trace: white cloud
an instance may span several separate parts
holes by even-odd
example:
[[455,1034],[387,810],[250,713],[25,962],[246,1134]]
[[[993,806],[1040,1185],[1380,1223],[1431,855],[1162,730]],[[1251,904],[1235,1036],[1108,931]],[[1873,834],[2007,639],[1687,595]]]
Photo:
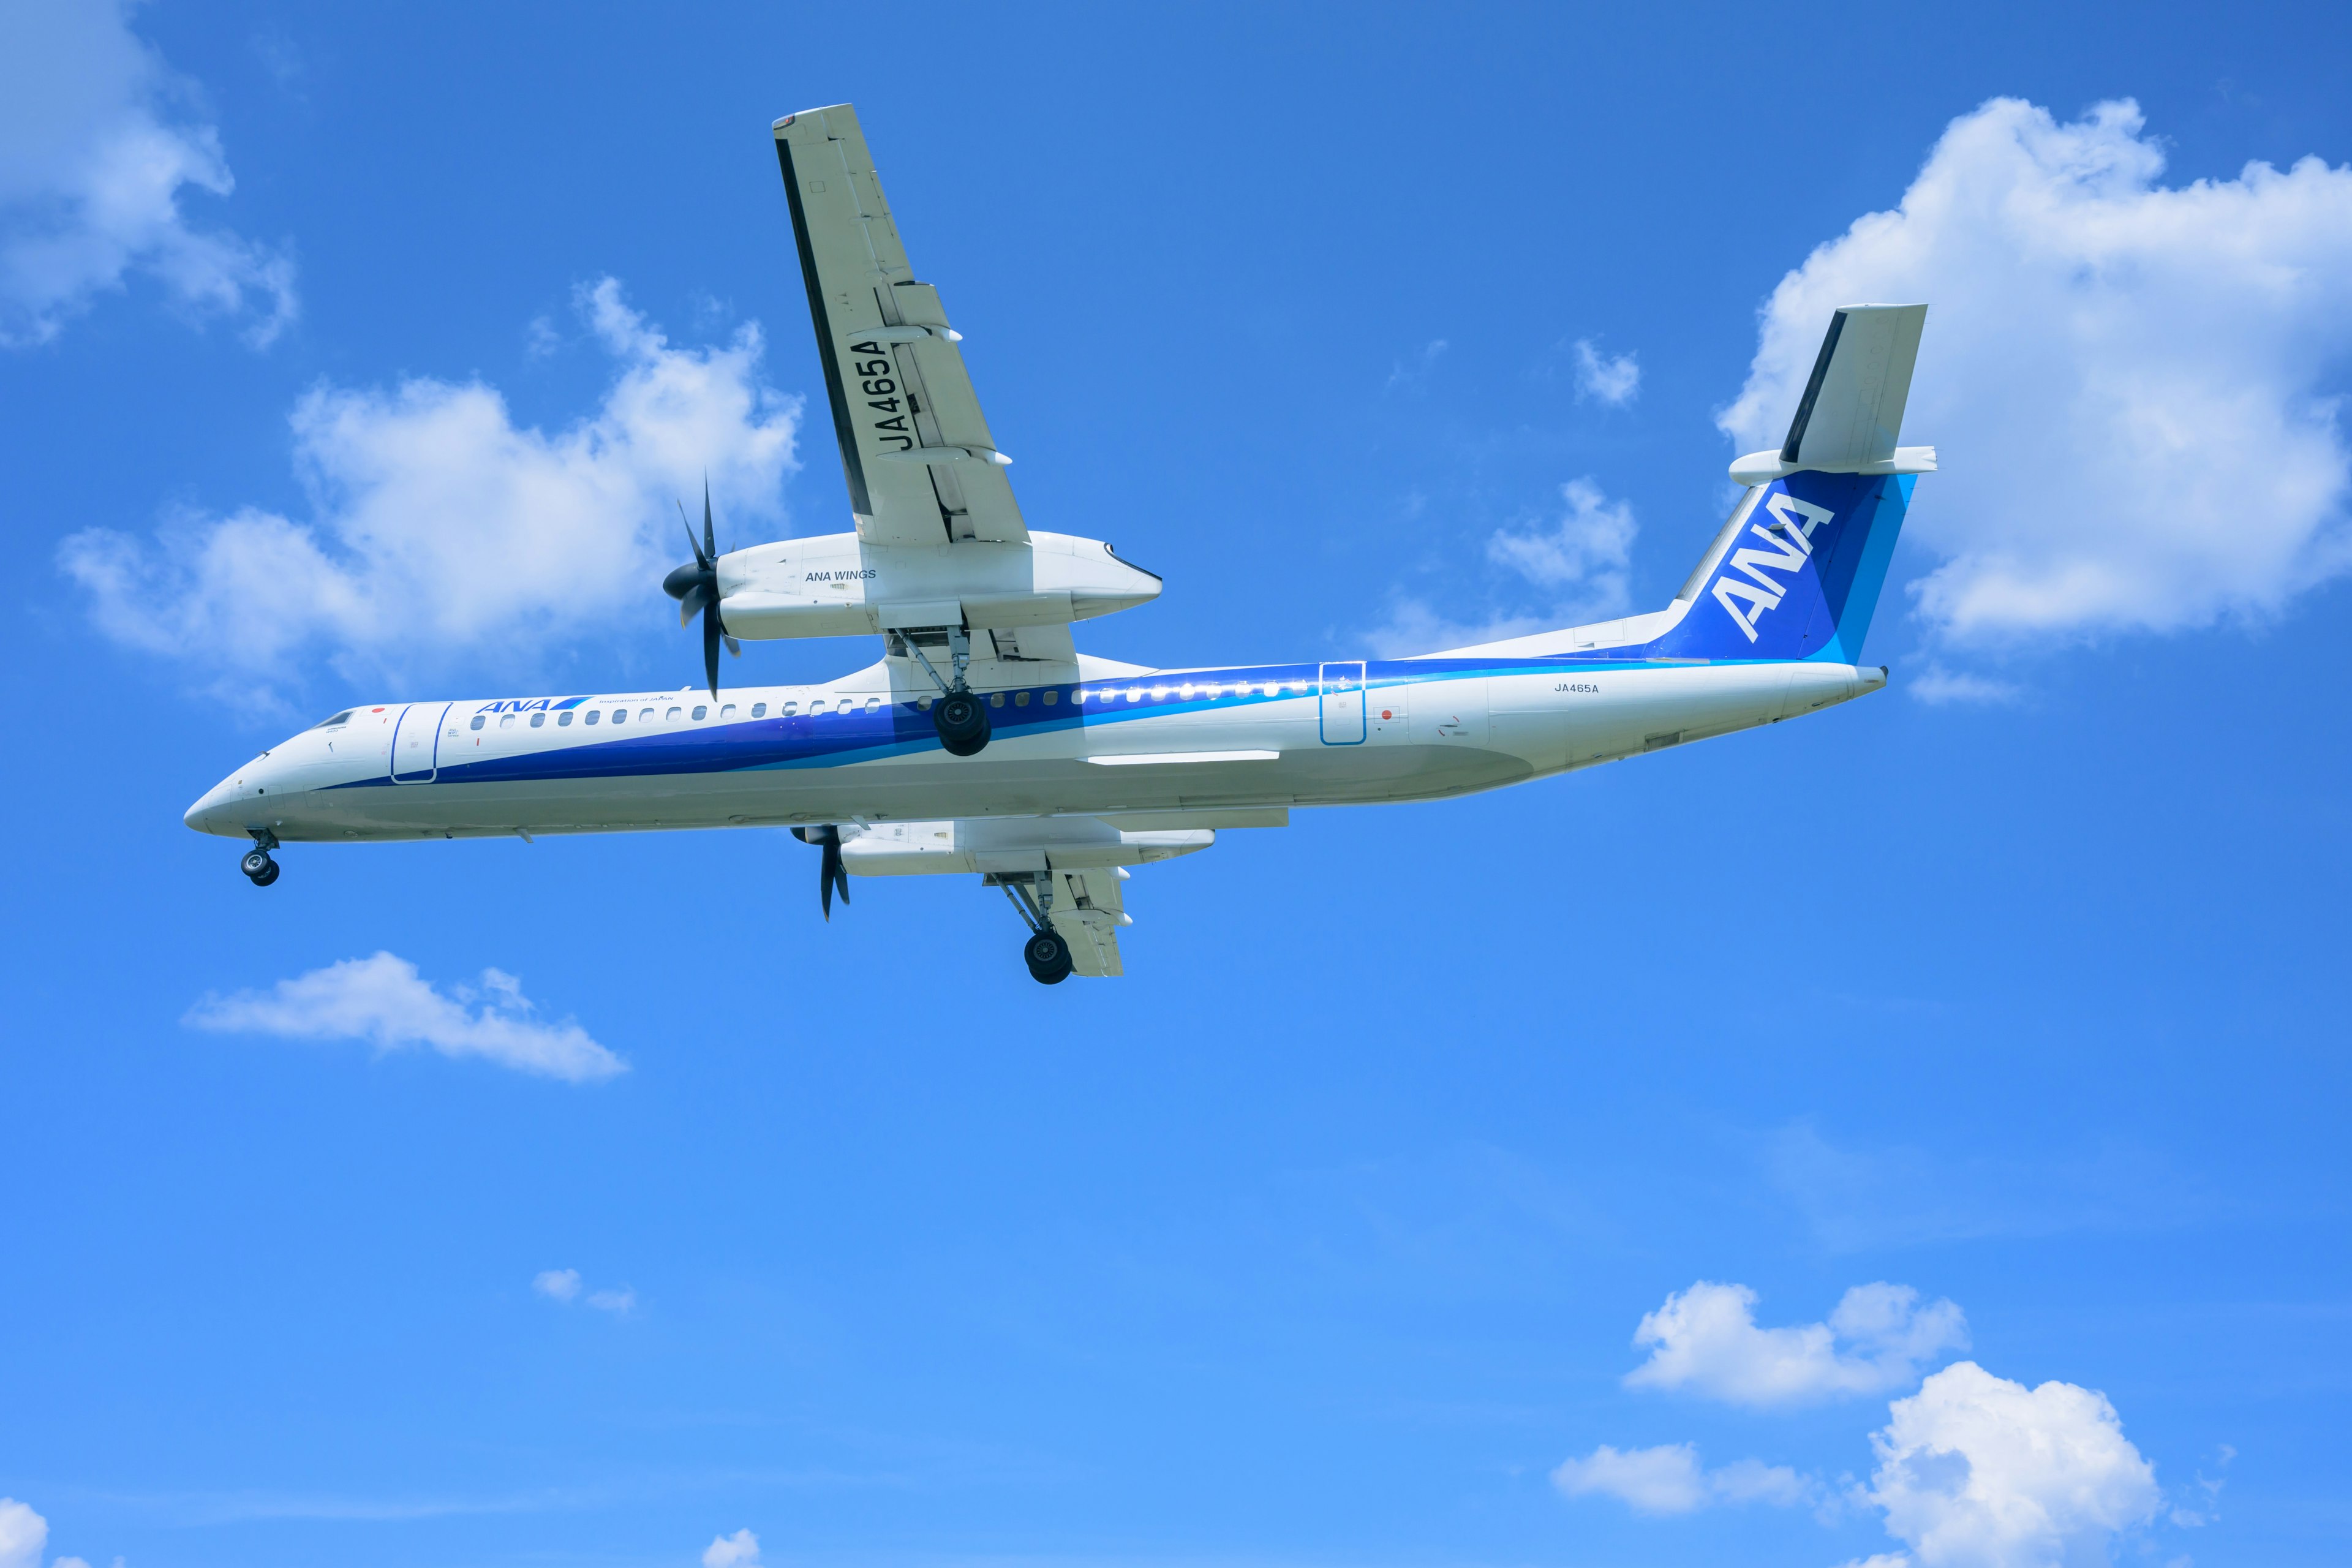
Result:
[[2000,98],[1951,122],[1895,210],[1866,215],[1781,280],[1763,310],[1759,349],[1743,392],[1718,419],[1742,452],[1779,445],[1833,307],[1863,301],[1925,300],[1932,305],[1905,438],[1939,447],[1945,469],[1922,480],[1911,528],[1944,562],[1913,590],[1928,626],[1951,642],[2047,641],[2126,629],[2162,631],[2274,615],[2296,594],[2352,564],[2352,457],[2339,423],[2341,373],[2352,346],[2352,172],[2307,157],[2286,172],[2252,163],[2235,179],[2162,186],[2163,153],[2132,102],[2105,103],[2066,125],[2031,103]]
[[760,1547],[756,1535],[746,1527],[729,1536],[718,1536],[705,1551],[701,1559],[704,1568],[760,1568]]
[[129,29],[128,5],[117,0],[19,0],[0,9],[0,342],[20,345],[48,341],[97,295],[139,272],[160,283],[182,307],[198,313],[246,315],[249,340],[265,346],[297,312],[293,263],[277,250],[191,222],[181,205],[189,192],[225,198],[234,185],[216,129],[199,113],[195,91]]
[[1906,1543],[1922,1568],[2048,1568],[2107,1562],[2111,1537],[2155,1519],[2162,1501],[2151,1467],[2126,1437],[2114,1406],[2099,1393],[2053,1380],[2031,1390],[1963,1361],[1929,1376],[1916,1394],[1893,1402],[1888,1425],[1871,1437],[1877,1462],[1868,1488],[1856,1491],[1857,1500],[1883,1510],[1888,1532]]
[[1414,386],[1424,381],[1449,347],[1448,340],[1437,339],[1428,342],[1415,361],[1410,364],[1403,361],[1395,361],[1383,390],[1390,391]]
[[224,1032],[248,1032],[313,1040],[365,1039],[384,1052],[424,1045],[452,1058],[478,1057],[518,1070],[579,1082],[606,1079],[626,1070],[624,1061],[571,1021],[552,1025],[538,1021],[516,978],[495,969],[484,970],[479,987],[457,987],[446,996],[421,979],[415,965],[384,951],[367,958],[347,960],[278,984],[271,992],[205,998],[186,1016],[192,1026]]
[[1604,357],[1589,340],[1579,339],[1575,343],[1577,389],[1580,399],[1588,397],[1620,408],[1631,403],[1637,396],[1641,372],[1633,353]]
[[2012,683],[1965,672],[1948,669],[1940,661],[1930,660],[1919,673],[1908,677],[1902,684],[1914,699],[1933,706],[1961,704],[1992,705],[2015,701],[2021,695],[2020,689]]
[[47,1536],[47,1520],[28,1506],[11,1498],[0,1497],[0,1568],[38,1568]]
[[124,646],[183,659],[225,680],[293,679],[312,649],[323,649],[347,679],[377,676],[493,644],[531,658],[541,646],[630,615],[657,625],[669,606],[656,588],[663,572],[685,553],[675,498],[697,496],[707,470],[725,545],[756,541],[741,530],[781,523],[780,482],[792,468],[800,405],[761,382],[761,333],[748,323],[723,348],[677,349],[624,302],[619,284],[608,279],[580,289],[577,303],[617,371],[599,407],[556,432],[516,426],[501,395],[485,384],[413,379],[388,392],[315,388],[292,411],[296,466],[310,496],[313,521],[302,523],[255,508],[173,517],[152,541],[99,528],[71,535],[60,549],[61,567],[90,595],[98,625]]
[[[567,1305],[582,1298],[583,1279],[575,1268],[543,1270],[533,1278],[532,1287],[535,1291],[557,1302]],[[590,1308],[616,1316],[626,1316],[634,1310],[637,1300],[633,1289],[625,1287],[594,1289],[586,1293],[583,1303]]]
[[1698,1281],[1640,1320],[1633,1343],[1653,1348],[1649,1359],[1623,1379],[1629,1386],[1684,1390],[1749,1406],[1782,1405],[1881,1392],[1908,1383],[1924,1364],[1946,1350],[1966,1347],[1964,1314],[1948,1300],[1922,1304],[1912,1288],[1875,1282],[1848,1289],[1826,1322],[1766,1329],[1753,1321],[1758,1294],[1745,1286]]
[[1497,614],[1483,620],[1457,621],[1444,616],[1419,598],[1401,597],[1393,603],[1388,624],[1371,634],[1370,642],[1380,657],[1392,657],[1476,644],[1623,615],[1628,604],[1631,547],[1638,531],[1629,502],[1610,500],[1591,478],[1579,478],[1561,486],[1563,510],[1553,522],[1530,529],[1496,531],[1487,541],[1486,558],[1544,593],[1549,607],[1532,613]]
[[532,1287],[535,1291],[559,1302],[569,1302],[577,1297],[582,1288],[582,1279],[577,1270],[567,1268],[542,1271],[534,1277]]
[[1657,1515],[1685,1513],[1717,1503],[1792,1505],[1807,1500],[1815,1489],[1790,1468],[1768,1466],[1756,1459],[1742,1459],[1711,1471],[1703,1468],[1696,1447],[1686,1443],[1626,1450],[1601,1444],[1588,1458],[1566,1459],[1552,1474],[1553,1483],[1567,1496],[1605,1495],[1616,1498],[1637,1512]]

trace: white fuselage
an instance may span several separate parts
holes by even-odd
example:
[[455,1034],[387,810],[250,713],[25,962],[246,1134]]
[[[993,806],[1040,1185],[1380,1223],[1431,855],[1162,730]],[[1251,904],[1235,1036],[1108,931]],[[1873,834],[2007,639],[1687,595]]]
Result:
[[365,705],[267,751],[209,791],[185,816],[202,832],[296,842],[964,818],[1195,813],[1212,826],[1218,815],[1261,809],[1420,800],[1471,793],[1801,715],[1883,686],[1883,669],[1810,660],[1741,663],[1461,658],[1129,672],[987,690],[994,735],[979,755],[958,758],[941,749],[928,712],[929,683],[894,659],[824,686],[492,700]]

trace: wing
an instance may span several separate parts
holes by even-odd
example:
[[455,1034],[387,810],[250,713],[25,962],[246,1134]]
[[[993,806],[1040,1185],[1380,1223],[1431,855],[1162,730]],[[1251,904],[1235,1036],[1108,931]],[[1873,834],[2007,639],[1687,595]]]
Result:
[[859,536],[870,545],[933,545],[958,541],[1027,542],[1028,533],[1004,473],[1005,458],[996,450],[935,289],[914,279],[853,108],[837,104],[778,120],[774,134],[824,373],[828,398]]

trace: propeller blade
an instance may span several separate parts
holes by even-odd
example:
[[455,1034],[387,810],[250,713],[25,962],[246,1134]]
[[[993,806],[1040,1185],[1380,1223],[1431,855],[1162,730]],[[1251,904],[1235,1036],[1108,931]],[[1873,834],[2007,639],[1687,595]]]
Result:
[[697,581],[680,597],[681,627],[690,624],[695,615],[709,604],[711,597],[708,582]]
[[684,528],[698,568],[707,573],[711,569],[711,560],[700,544],[696,541],[690,523],[683,510],[682,500],[677,503],[681,515],[681,523]]
[[821,905],[824,918],[829,922],[833,896],[837,885],[845,908],[850,903],[845,871],[842,861],[839,833],[836,825],[825,825],[806,830],[795,829],[807,841],[820,845],[823,852],[820,868],[820,889]]
[[731,636],[722,635],[722,641],[730,656],[740,658],[741,654],[741,646],[739,640]]
[[715,606],[703,616],[703,644],[708,683],[713,699],[717,699],[719,687],[718,677],[719,653],[722,633]]
[[717,554],[713,534],[711,507],[707,474],[705,480],[705,508],[704,554],[709,561],[715,561]]

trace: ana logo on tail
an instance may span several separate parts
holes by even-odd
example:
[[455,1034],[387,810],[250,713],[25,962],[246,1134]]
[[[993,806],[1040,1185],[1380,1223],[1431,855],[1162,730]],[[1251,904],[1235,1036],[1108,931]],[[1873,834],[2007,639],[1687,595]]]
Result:
[[[1771,524],[1754,524],[1749,532],[1775,548],[1769,552],[1750,547],[1736,551],[1714,585],[1712,593],[1752,643],[1758,639],[1757,619],[1780,604],[1790,584],[1767,574],[1765,567],[1793,574],[1801,570],[1812,554],[1811,534],[1819,526],[1832,521],[1834,513],[1779,490],[1766,497],[1764,505],[1776,521]],[[1745,613],[1737,600],[1747,602]]]

